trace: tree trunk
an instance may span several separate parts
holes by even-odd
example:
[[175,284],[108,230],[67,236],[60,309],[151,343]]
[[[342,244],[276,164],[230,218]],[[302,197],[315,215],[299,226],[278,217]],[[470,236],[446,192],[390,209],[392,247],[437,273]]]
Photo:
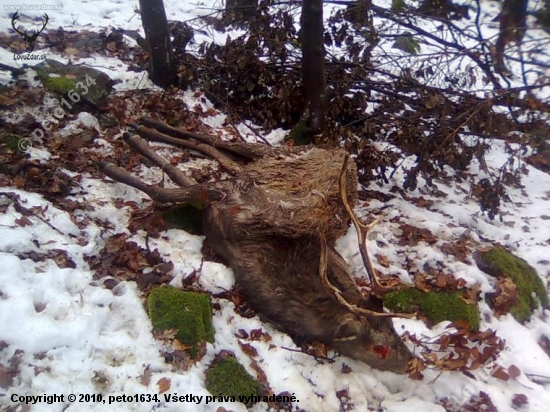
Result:
[[311,138],[322,133],[324,125],[324,103],[325,81],[325,52],[323,38],[323,4],[322,0],[304,0],[302,8],[301,21],[302,61],[303,91],[304,95],[305,109],[303,117],[308,133]]
[[175,83],[176,77],[171,43],[164,6],[162,0],[141,0],[139,1],[143,25],[149,50],[149,75],[154,84],[164,88],[168,87]]
[[498,74],[507,75],[508,71],[504,63],[505,47],[510,41],[515,41],[518,47],[524,36],[526,29],[526,18],[527,14],[528,0],[505,0],[502,6],[502,10],[499,18],[500,24],[499,34],[495,46],[495,67]]

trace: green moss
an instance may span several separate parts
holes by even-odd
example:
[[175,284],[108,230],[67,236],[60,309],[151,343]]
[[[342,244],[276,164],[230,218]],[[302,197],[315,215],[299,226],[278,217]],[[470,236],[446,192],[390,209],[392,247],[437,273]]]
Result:
[[171,126],[174,127],[180,126],[179,125],[180,121],[181,120],[176,117],[171,117],[173,118],[168,119],[166,123]]
[[313,141],[312,134],[306,123],[306,120],[300,119],[299,121],[291,130],[289,138],[293,141],[294,146],[298,146],[311,144]]
[[107,75],[97,70],[87,66],[81,65],[77,66],[69,64],[67,65],[47,58],[45,61],[35,66],[37,76],[43,84],[45,89],[58,95],[59,98],[65,98],[67,104],[64,104],[71,112],[75,113],[84,109],[89,102],[100,106],[104,99],[111,91],[114,83]]
[[398,12],[404,10],[406,6],[406,4],[404,0],[392,0],[391,10],[395,12]]
[[65,77],[61,76],[51,76],[43,70],[37,69],[38,76],[43,84],[45,89],[51,92],[56,93],[63,95],[67,93],[71,90],[75,90],[75,83]]
[[470,304],[461,299],[459,292],[423,292],[414,288],[410,288],[388,293],[384,298],[384,305],[389,309],[398,312],[408,312],[413,310],[417,307],[427,318],[431,323],[436,324],[444,320],[455,321],[463,321],[468,323],[471,330],[479,330],[479,313],[476,305]]
[[[5,147],[12,152],[16,152],[21,151],[22,148],[25,147],[26,142],[24,141],[22,137],[14,134],[5,132],[6,133],[0,133],[0,147],[4,148]],[[0,150],[0,153],[4,153],[4,150]]]
[[206,372],[206,389],[213,395],[232,396],[239,400],[238,396],[248,397],[251,395],[260,396],[260,384],[250,375],[246,371],[242,365],[233,357],[227,357],[214,362]]
[[510,308],[510,312],[516,320],[523,323],[529,319],[533,311],[541,305],[545,307],[549,305],[548,293],[542,281],[534,269],[524,260],[515,256],[501,247],[496,247],[482,253],[483,262],[488,266],[485,270],[494,276],[505,276],[511,279],[517,287],[518,297],[518,303]]
[[204,209],[203,205],[196,203],[186,203],[173,206],[164,212],[164,217],[168,228],[176,228],[181,229],[193,234],[203,234],[202,227]]
[[167,286],[163,286],[158,288],[153,289],[149,295],[147,303],[150,317],[154,328],[159,329],[177,329],[176,338],[184,344],[192,346],[190,353],[192,357],[196,357],[197,353],[197,344],[203,341],[214,342],[214,331],[212,323],[212,314],[210,300],[207,295],[199,293],[181,291],[172,287]]
[[416,39],[408,32],[403,33],[403,34],[396,37],[394,45],[392,47],[403,51],[410,54],[415,55],[420,51],[420,45]]

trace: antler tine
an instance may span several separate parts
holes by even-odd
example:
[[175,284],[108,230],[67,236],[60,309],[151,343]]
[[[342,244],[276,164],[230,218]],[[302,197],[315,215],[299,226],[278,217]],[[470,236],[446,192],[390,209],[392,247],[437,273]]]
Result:
[[372,293],[377,296],[381,297],[386,293],[397,288],[387,287],[383,286],[379,281],[378,274],[371,261],[366,246],[366,239],[371,229],[379,222],[381,218],[378,218],[368,225],[364,225],[358,218],[351,207],[347,199],[346,182],[346,175],[349,158],[348,153],[344,157],[343,163],[339,178],[340,193],[344,207],[357,231],[359,247],[363,263],[367,271],[367,273],[371,281]]
[[332,284],[328,278],[327,274],[328,258],[326,239],[325,235],[323,233],[319,233],[320,241],[320,252],[319,275],[324,285],[330,290],[340,303],[346,307],[352,312],[365,315],[380,317],[394,317],[411,318],[415,316],[414,314],[383,312],[378,312],[356,306],[355,304],[350,303],[341,295],[341,291]]
[[18,15],[18,11],[16,11],[12,17],[12,21],[11,21],[13,29],[19,34],[22,36],[27,33],[26,32],[24,33],[20,31],[19,30],[19,29],[21,26],[16,27],[15,24],[16,19],[17,21]]
[[49,17],[45,12],[44,17],[45,21],[44,22],[42,29],[39,29],[41,30],[36,32],[38,33],[34,34],[37,36],[44,30],[46,26],[49,21]]

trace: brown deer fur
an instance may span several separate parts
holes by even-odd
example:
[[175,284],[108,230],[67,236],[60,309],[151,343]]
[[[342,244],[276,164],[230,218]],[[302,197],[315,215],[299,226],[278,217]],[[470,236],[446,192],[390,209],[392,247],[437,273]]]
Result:
[[299,342],[323,341],[343,354],[362,361],[378,369],[404,373],[412,355],[395,331],[391,319],[382,313],[381,301],[373,296],[365,297],[357,287],[346,263],[334,248],[335,241],[346,232],[351,219],[345,205],[353,207],[357,198],[357,174],[354,162],[349,160],[346,152],[340,149],[270,147],[265,145],[222,142],[212,137],[185,132],[145,118],[142,123],[157,129],[134,125],[137,133],[148,140],[162,141],[204,153],[215,158],[233,177],[200,185],[163,160],[139,136],[125,135],[129,144],[164,170],[182,189],[166,189],[146,184],[111,164],[102,164],[101,169],[112,178],[142,190],[154,199],[165,202],[201,201],[205,203],[204,227],[205,235],[216,251],[225,258],[233,270],[238,286],[249,303],[260,315]]

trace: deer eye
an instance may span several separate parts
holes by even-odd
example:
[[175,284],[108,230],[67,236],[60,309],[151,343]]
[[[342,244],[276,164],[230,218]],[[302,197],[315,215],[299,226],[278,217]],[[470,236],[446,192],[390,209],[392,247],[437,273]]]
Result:
[[357,339],[361,331],[362,326],[360,321],[355,320],[348,320],[340,325],[336,334],[336,340],[341,341],[345,341]]

